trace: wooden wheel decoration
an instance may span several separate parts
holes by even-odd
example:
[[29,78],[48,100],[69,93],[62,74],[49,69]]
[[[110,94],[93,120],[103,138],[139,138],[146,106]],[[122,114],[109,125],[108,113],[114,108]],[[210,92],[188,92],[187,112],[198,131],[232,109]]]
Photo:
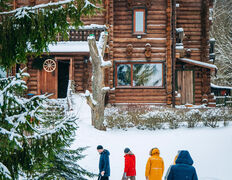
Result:
[[43,65],[43,69],[47,72],[53,72],[56,68],[56,62],[55,61],[51,59],[48,59],[44,61]]

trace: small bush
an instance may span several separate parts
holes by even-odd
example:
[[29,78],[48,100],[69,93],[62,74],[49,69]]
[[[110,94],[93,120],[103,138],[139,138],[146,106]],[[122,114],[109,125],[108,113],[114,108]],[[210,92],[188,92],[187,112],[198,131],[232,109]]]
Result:
[[138,128],[141,129],[150,129],[148,130],[163,129],[164,127],[164,123],[163,118],[159,115],[162,114],[157,111],[152,111],[154,112],[149,112],[140,116],[141,120]]
[[189,111],[184,114],[185,118],[185,119],[187,122],[188,128],[192,128],[196,127],[201,120],[202,112],[197,109],[193,109]]
[[218,122],[221,120],[222,114],[220,109],[210,109],[206,111],[202,114],[202,116],[203,122],[205,126],[214,128],[218,127]]
[[227,126],[232,119],[232,109],[225,108],[199,109],[183,109],[161,108],[157,108],[145,106],[131,105],[125,107],[117,108],[119,107],[106,108],[105,113],[105,124],[107,128],[111,128],[126,129],[135,127],[142,130],[147,129],[151,130],[164,129],[176,129],[182,126],[189,128],[192,128],[204,125],[205,126],[214,128],[219,127],[219,125]]

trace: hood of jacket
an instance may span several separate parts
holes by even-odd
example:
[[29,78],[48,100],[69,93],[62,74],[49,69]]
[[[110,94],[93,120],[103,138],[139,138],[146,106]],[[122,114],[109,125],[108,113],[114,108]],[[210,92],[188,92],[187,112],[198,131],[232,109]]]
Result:
[[125,154],[124,157],[134,157],[136,156],[132,153],[127,153],[129,154]]
[[160,153],[159,149],[158,148],[154,148],[155,149],[152,149],[151,153],[152,157],[154,155],[159,155]]
[[110,152],[108,150],[104,149],[104,151],[100,154],[104,154],[109,156],[110,154]]
[[123,156],[134,155],[130,150],[128,153]]
[[193,161],[191,157],[189,152],[187,151],[181,151],[178,156],[176,160],[176,164],[184,164],[193,165],[194,162]]

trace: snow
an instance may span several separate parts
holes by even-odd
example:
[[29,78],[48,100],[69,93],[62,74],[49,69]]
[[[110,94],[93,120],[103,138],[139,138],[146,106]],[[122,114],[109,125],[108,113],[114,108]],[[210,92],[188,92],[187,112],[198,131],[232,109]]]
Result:
[[[40,4],[32,7],[26,7],[28,6],[21,7],[11,11],[4,12],[0,12],[0,15],[6,14],[10,14],[15,13],[18,15],[20,15],[21,12],[24,13],[27,11],[28,12],[35,12],[36,9],[45,8],[51,6],[56,6],[70,3],[74,1],[75,0],[63,0],[65,1],[53,2],[48,3],[44,4]],[[25,13],[24,15],[26,15]]]
[[181,50],[185,49],[184,48],[184,46],[176,46],[176,49]]
[[188,149],[193,158],[196,169],[200,180],[227,180],[231,179],[231,167],[232,157],[231,153],[232,145],[232,127],[212,129],[208,128],[188,129],[166,130],[159,130],[155,131],[131,129],[127,131],[119,130],[98,131],[91,126],[91,111],[84,99],[76,95],[75,98],[75,106],[80,118],[78,124],[79,128],[77,131],[76,140],[71,148],[90,146],[84,153],[87,155],[84,159],[80,161],[80,165],[89,170],[95,173],[98,173],[98,164],[99,156],[96,150],[97,145],[101,144],[110,151],[111,177],[110,179],[115,180],[121,179],[123,173],[124,163],[123,151],[125,147],[129,147],[135,154],[137,159],[137,179],[140,180],[144,179],[145,169],[146,162],[149,156],[149,150],[153,147],[158,147],[161,152],[161,156],[164,160],[165,164],[165,174],[169,166],[173,163],[177,150]]
[[6,166],[0,162],[0,175],[1,173],[5,175],[5,177],[6,177],[10,179],[11,179],[10,173]]
[[[29,11],[30,12],[35,13],[36,11],[36,10],[40,9],[41,11],[45,10],[42,8],[46,8],[54,6],[61,6],[58,8],[62,8],[62,5],[67,4],[74,2],[76,1],[72,0],[64,0],[62,1],[63,0],[56,2],[51,2],[37,5],[30,7],[27,6],[21,7],[11,11],[0,12],[0,15],[14,14],[15,12],[15,16],[19,18],[24,17],[26,14],[27,16]],[[99,8],[97,7],[93,4],[91,3],[87,0],[85,0],[85,4],[83,8],[82,9],[82,10],[89,6],[89,5],[95,8]]]
[[110,87],[104,87],[103,86],[102,91],[109,91],[110,89]]
[[80,26],[79,29],[84,30],[97,29],[104,29],[108,28],[104,25],[94,24],[89,24],[91,25]]
[[211,88],[224,89],[228,89],[232,90],[232,87],[226,86],[219,86],[212,83],[211,84]]
[[176,28],[176,32],[178,32],[179,33],[184,31],[184,29],[182,28]]
[[108,34],[107,32],[101,32],[99,40],[97,45],[99,58],[101,59],[101,67],[111,67],[112,65],[111,61],[105,61],[103,58],[102,54],[104,43],[105,37],[104,39],[105,35],[109,35]]
[[189,63],[190,63],[204,67],[212,69],[218,69],[216,65],[212,64],[199,61],[185,58],[180,58],[178,59],[184,62]]
[[5,72],[1,66],[0,67],[0,78],[2,78],[6,77],[7,73]]
[[55,43],[57,44],[52,44],[48,45],[48,52],[55,52],[53,53],[60,52],[58,53],[63,52],[89,52],[89,48],[88,43],[87,41],[68,41],[62,42],[62,41],[60,42]]

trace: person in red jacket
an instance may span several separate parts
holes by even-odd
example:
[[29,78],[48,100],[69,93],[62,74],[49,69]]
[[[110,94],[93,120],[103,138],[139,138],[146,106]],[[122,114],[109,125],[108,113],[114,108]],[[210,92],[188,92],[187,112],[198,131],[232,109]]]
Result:
[[135,155],[131,152],[129,148],[125,148],[124,152],[125,154],[124,159],[125,157],[125,164],[124,173],[122,179],[123,180],[135,180],[136,172],[136,160]]

